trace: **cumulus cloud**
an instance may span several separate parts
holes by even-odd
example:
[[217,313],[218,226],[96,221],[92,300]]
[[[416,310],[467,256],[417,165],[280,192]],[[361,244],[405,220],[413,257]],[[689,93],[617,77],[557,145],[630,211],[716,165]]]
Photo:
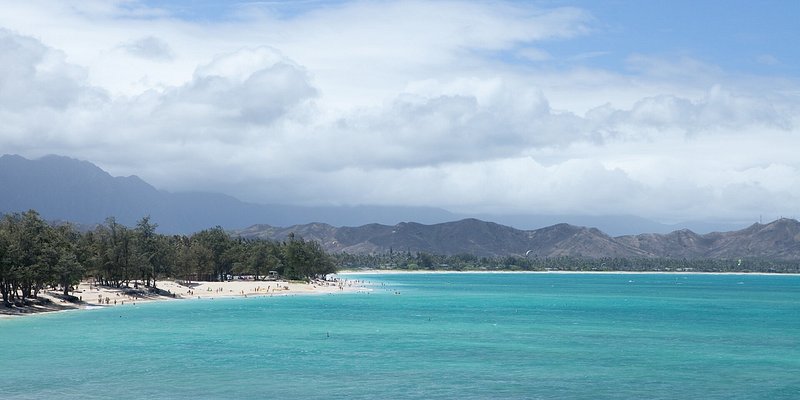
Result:
[[675,132],[685,135],[712,133],[722,130],[731,135],[753,126],[780,129],[788,131],[796,128],[791,115],[778,110],[770,99],[747,94],[736,94],[718,85],[714,85],[701,97],[694,99],[672,95],[663,95],[642,98],[629,109],[617,109],[607,104],[589,111],[585,116],[603,137],[616,136],[630,139],[637,137],[650,139],[665,132]]
[[[519,3],[451,2],[346,2],[287,17],[256,13],[218,24],[174,20],[166,11],[114,3],[91,3],[79,12],[16,4],[15,8],[31,7],[42,21],[63,21],[21,34],[0,28],[0,150],[34,157],[53,152],[89,160],[119,175],[137,174],[163,189],[223,191],[255,202],[315,204],[404,204],[446,207],[455,211],[508,213],[635,214],[667,220],[785,214],[800,200],[800,165],[793,150],[800,147],[798,82],[736,75],[714,65],[683,56],[672,59],[639,54],[625,56],[628,69],[616,71],[583,66],[554,69],[546,63],[563,61],[539,48],[541,43],[593,34],[592,15],[575,8],[542,9]],[[70,42],[57,30],[88,24],[105,35]],[[15,23],[0,15],[0,25]],[[536,62],[520,65],[520,57]]]
[[267,48],[252,49],[244,49],[234,53],[219,56],[210,63],[199,68],[190,82],[179,87],[167,90],[163,95],[155,113],[166,113],[172,118],[183,119],[183,112],[192,112],[192,117],[201,119],[203,124],[215,122],[225,128],[225,121],[234,121],[242,123],[259,125],[268,124],[284,116],[297,105],[314,97],[316,93],[304,69]]
[[86,78],[86,72],[83,68],[67,63],[65,53],[45,46],[37,40],[0,29],[0,148],[5,152],[32,153],[36,156],[49,152],[67,151],[74,146],[86,145],[94,140],[91,133],[70,131],[71,127],[81,125],[93,119],[96,112],[101,112],[110,100],[102,89],[90,85]]
[[86,99],[101,94],[88,88],[85,71],[81,68],[64,62],[66,57],[62,52],[47,47],[33,38],[20,36],[0,28],[0,107],[9,110],[25,111],[34,108],[64,109]]

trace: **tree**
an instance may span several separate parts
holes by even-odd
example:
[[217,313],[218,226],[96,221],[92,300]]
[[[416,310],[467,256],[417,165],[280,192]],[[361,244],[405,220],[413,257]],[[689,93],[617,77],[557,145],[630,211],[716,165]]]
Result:
[[193,241],[199,241],[206,249],[210,250],[212,255],[214,280],[225,280],[226,276],[231,273],[233,262],[232,254],[229,250],[233,244],[230,237],[221,227],[217,227],[199,232],[192,237]]
[[57,258],[55,268],[55,276],[62,288],[65,296],[69,295],[69,291],[72,285],[79,283],[84,274],[85,270],[83,265],[78,257],[81,252],[80,241],[81,235],[76,231],[72,225],[67,224],[59,227],[55,230],[56,235],[54,244],[57,251]]
[[426,253],[419,253],[417,256],[417,262],[420,268],[423,269],[430,269],[430,270],[434,269],[433,257],[430,254]]
[[189,260],[192,266],[194,274],[198,279],[202,278],[206,280],[212,277],[216,277],[214,256],[214,252],[206,247],[205,245],[199,242],[193,242],[189,249]]
[[68,282],[67,286],[83,273],[79,265],[75,260],[76,252],[73,246],[77,241],[77,235],[69,225],[54,228],[46,224],[35,210],[30,210],[24,213],[7,215],[3,218],[0,230],[0,288],[4,304],[9,307],[18,297],[23,303],[29,298],[35,298],[40,290],[47,286],[55,286],[62,282]]
[[138,274],[144,282],[146,287],[150,287],[150,279],[152,279],[154,289],[156,286],[156,273],[157,269],[156,265],[161,262],[159,251],[157,237],[155,231],[157,224],[150,223],[150,216],[144,216],[137,224],[133,234],[135,239],[135,255],[133,258]]
[[335,265],[331,257],[327,254],[319,243],[315,241],[306,241],[301,238],[297,238],[290,233],[288,242],[284,244],[284,268],[282,274],[291,279],[310,279],[336,272]]
[[133,255],[132,236],[128,228],[118,223],[115,218],[111,217],[106,219],[105,226],[98,228],[98,256],[102,271],[99,279],[102,284],[121,287],[124,283],[127,287],[132,277],[132,267]]
[[51,228],[42,220],[37,212],[33,210],[29,210],[21,215],[17,223],[19,228],[14,230],[11,246],[13,256],[12,266],[15,270],[17,288],[21,293],[21,298],[23,302],[28,298],[35,297],[39,288],[49,277],[49,271],[57,261],[57,254],[51,243],[52,239]]
[[303,249],[305,243],[302,238],[297,239],[293,232],[288,235],[288,242],[283,244],[283,260],[284,258],[283,268],[280,274],[290,279],[297,279],[302,277],[302,270],[307,262]]
[[272,250],[274,246],[270,243],[265,241],[255,241],[248,246],[247,263],[249,267],[249,271],[258,279],[263,275],[264,275],[272,268],[276,267],[279,261]]
[[12,220],[10,216],[4,216],[2,220],[0,220],[0,294],[2,294],[3,303],[7,308],[11,305],[9,298],[12,286],[10,251],[10,225]]
[[315,241],[306,242],[306,251],[309,264],[306,274],[306,278],[316,278],[323,277],[328,274],[335,273],[336,271],[335,265],[332,258],[326,253],[319,242]]

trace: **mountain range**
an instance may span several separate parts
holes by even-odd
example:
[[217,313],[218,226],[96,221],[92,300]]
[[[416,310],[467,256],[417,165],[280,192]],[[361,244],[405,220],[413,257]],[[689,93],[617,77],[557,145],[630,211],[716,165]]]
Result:
[[[46,156],[36,161],[13,155],[0,155],[0,213],[35,209],[46,219],[88,225],[101,223],[111,215],[121,223],[132,227],[142,216],[150,215],[161,233],[191,233],[218,225],[241,236],[283,240],[291,233],[322,243],[325,249],[332,252],[379,253],[392,250],[449,254],[471,254],[479,256],[553,256],[605,257],[732,258],[757,257],[789,260],[800,259],[800,226],[796,220],[780,219],[764,225],[757,223],[743,229],[700,233],[687,229],[658,232],[670,227],[635,217],[587,217],[582,220],[603,223],[607,226],[623,225],[657,227],[652,233],[620,233],[618,228],[610,235],[599,229],[561,222],[531,229],[508,226],[455,214],[438,208],[361,206],[351,207],[304,207],[288,205],[266,205],[247,203],[223,194],[198,192],[172,193],[157,189],[136,176],[114,177],[92,163],[61,156]],[[547,221],[548,216],[503,216],[516,221]]]
[[238,229],[255,224],[268,224],[272,226],[288,226],[318,222],[336,226],[360,226],[372,223],[392,225],[405,221],[427,224],[434,224],[470,218],[492,221],[519,229],[535,229],[562,223],[596,227],[612,235],[638,234],[643,232],[666,233],[685,227],[699,233],[739,229],[747,224],[700,222],[687,222],[673,225],[663,224],[640,217],[627,215],[608,216],[519,214],[515,215],[487,214],[460,214],[433,207],[374,206],[344,206],[310,207],[276,204],[257,204],[244,202],[224,194],[204,192],[175,193],[159,190],[136,176],[114,177],[92,163],[62,156],[51,155],[32,160],[16,155],[2,155],[0,159],[0,213],[24,211],[35,208],[45,219],[62,220],[89,226],[102,222],[112,215],[120,223],[130,226],[147,214],[158,224],[160,233],[187,234],[215,226],[221,226],[226,229]]
[[621,258],[725,259],[752,258],[787,260],[800,260],[800,221],[783,218],[767,224],[756,223],[747,228],[735,231],[698,234],[686,229],[664,234],[643,234],[612,237],[595,228],[580,227],[562,223],[535,230],[520,230],[490,222],[473,219],[430,225],[415,223],[402,223],[391,226],[375,224],[340,228],[318,223],[279,228],[263,225],[257,225],[233,232],[242,237],[284,241],[291,232],[305,239],[319,241],[327,251],[357,254],[372,254],[393,251],[423,252],[448,255],[470,254],[482,257],[522,256],[535,257],[551,257],[566,256],[596,258],[610,257]]

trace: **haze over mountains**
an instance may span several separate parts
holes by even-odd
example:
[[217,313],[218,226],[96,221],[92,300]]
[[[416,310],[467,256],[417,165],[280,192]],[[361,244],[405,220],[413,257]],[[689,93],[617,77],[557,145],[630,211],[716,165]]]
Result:
[[[558,256],[643,258],[654,257],[681,258],[747,258],[800,259],[800,223],[791,219],[780,219],[767,224],[754,224],[747,228],[728,232],[697,233],[685,228],[668,233],[608,234],[599,229],[558,223],[536,229],[521,229],[461,216],[437,208],[403,207],[304,207],[285,205],[261,205],[242,202],[230,196],[212,193],[171,193],[158,190],[137,177],[114,177],[89,162],[58,156],[49,156],[30,161],[20,156],[5,155],[0,158],[0,213],[36,209],[44,218],[87,224],[102,223],[107,216],[115,216],[120,223],[132,225],[143,216],[150,215],[162,233],[190,233],[218,225],[244,237],[283,240],[292,232],[308,240],[318,240],[329,252],[380,253],[395,250],[453,255],[466,253],[481,256],[523,256],[552,257]],[[667,227],[640,218],[629,217],[613,220],[637,227]],[[531,222],[553,217],[520,216],[517,220]],[[585,221],[606,222],[607,226],[616,226],[599,217],[586,217]]]
[[62,220],[88,225],[102,222],[111,215],[123,224],[132,225],[143,216],[150,215],[162,233],[189,233],[219,225],[227,229],[240,229],[257,223],[283,227],[316,222],[337,226],[359,226],[374,223],[389,225],[410,221],[423,224],[434,224],[470,218],[491,221],[521,229],[535,229],[562,223],[595,227],[611,235],[647,233],[665,233],[686,227],[700,233],[743,228],[744,224],[696,222],[668,225],[633,216],[517,215],[457,214],[439,208],[388,206],[353,206],[305,207],[289,205],[266,205],[247,203],[223,194],[202,192],[172,193],[156,189],[136,176],[114,177],[90,162],[52,155],[34,161],[15,155],[2,155],[0,161],[0,213],[37,209],[45,219]]
[[361,206],[355,207],[303,207],[288,205],[262,205],[243,202],[224,194],[200,192],[174,193],[158,190],[136,176],[114,177],[91,163],[60,156],[46,156],[37,160],[30,160],[14,155],[2,155],[0,159],[0,212],[11,212],[35,209],[47,220],[63,220],[89,225],[103,222],[108,216],[114,216],[119,222],[132,227],[142,216],[150,215],[162,233],[190,233],[216,226],[228,229],[241,228],[257,223],[265,223],[282,226],[321,221],[337,225],[361,225],[374,222],[395,223],[398,215],[426,223],[440,222],[455,219],[453,215],[443,210],[433,208]]

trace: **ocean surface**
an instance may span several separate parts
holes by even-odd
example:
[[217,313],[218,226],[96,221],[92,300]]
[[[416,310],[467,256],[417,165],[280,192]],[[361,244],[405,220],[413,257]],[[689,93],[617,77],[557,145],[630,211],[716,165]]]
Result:
[[331,398],[396,399],[800,399],[800,276],[585,274],[388,274],[345,277],[371,281],[373,292],[330,295],[173,301],[58,313],[0,321],[0,399],[73,399],[220,399],[326,399]]

